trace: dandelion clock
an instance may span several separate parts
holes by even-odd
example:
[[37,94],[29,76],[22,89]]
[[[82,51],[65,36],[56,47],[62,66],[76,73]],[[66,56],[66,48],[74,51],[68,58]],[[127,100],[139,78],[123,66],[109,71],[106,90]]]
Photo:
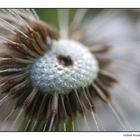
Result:
[[[41,20],[39,16],[34,9],[1,9],[0,12],[0,96],[0,130],[3,131],[124,131],[139,130],[140,126],[137,125],[140,112],[139,104],[140,98],[138,85],[139,69],[139,53],[140,49],[139,44],[139,24],[131,16],[127,15],[128,10],[98,10],[97,14],[93,14],[95,9],[79,9],[75,10],[67,9],[58,9],[54,17],[58,24],[57,26],[45,21]],[[133,13],[138,11],[129,10]],[[42,12],[38,10],[39,14]],[[47,15],[44,17],[47,19]]]

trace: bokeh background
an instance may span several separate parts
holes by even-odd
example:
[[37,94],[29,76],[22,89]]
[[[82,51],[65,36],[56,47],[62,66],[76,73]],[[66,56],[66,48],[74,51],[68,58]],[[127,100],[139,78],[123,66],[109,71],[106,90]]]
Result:
[[[49,9],[50,8],[43,8],[45,9],[41,8],[43,9],[35,9],[39,16],[43,21],[45,21],[50,24],[56,27],[58,27],[58,9],[54,8],[53,10],[53,8]],[[98,14],[101,10],[104,10],[102,9],[89,9],[86,15],[86,18],[92,18]],[[78,9],[69,9],[69,16],[70,14],[69,18],[69,22],[71,22],[77,10]]]

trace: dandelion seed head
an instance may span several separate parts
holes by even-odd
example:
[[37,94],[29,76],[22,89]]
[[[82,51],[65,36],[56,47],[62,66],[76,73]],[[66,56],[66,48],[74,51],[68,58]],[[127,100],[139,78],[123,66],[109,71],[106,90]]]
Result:
[[[129,88],[129,79],[134,86],[134,76],[131,76],[131,72],[136,75],[136,69],[138,75],[139,67],[138,56],[134,51],[138,52],[138,47],[134,46],[140,44],[132,41],[139,40],[138,35],[133,32],[133,26],[126,16],[123,15],[123,10],[102,10],[93,18],[88,19],[90,10],[84,9],[77,9],[73,19],[69,25],[70,14],[68,9],[58,9],[58,29],[42,21],[33,9],[0,9],[0,41],[1,45],[0,50],[0,109],[1,113],[0,118],[0,130],[13,131],[13,130],[32,131],[85,131],[130,130],[134,130],[133,123],[135,120],[136,113],[140,114],[139,107],[139,101],[140,97],[137,93],[136,86]],[[8,122],[8,127],[3,128]]]
[[33,82],[34,86],[36,86],[40,88],[44,93],[54,93],[54,92],[62,94],[69,93],[71,90],[81,88],[79,87],[84,87],[88,86],[96,79],[98,71],[98,64],[96,58],[89,51],[85,46],[78,42],[71,40],[67,40],[61,39],[63,40],[55,41],[53,44],[51,48],[44,56],[39,59],[32,65],[31,72],[31,78]]

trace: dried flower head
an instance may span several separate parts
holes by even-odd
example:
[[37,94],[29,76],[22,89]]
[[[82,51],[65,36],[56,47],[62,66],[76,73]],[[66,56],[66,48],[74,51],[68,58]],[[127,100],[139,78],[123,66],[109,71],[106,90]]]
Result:
[[[98,118],[100,120],[96,113],[96,102],[99,100],[105,103],[112,112],[124,131],[131,128],[130,127],[125,118],[118,108],[111,99],[114,93],[110,90],[115,85],[119,85],[120,82],[116,74],[110,72],[110,66],[113,62],[113,57],[108,57],[109,53],[112,48],[111,43],[100,42],[96,37],[92,40],[91,30],[90,32],[91,27],[84,27],[80,26],[82,20],[87,11],[86,9],[79,9],[75,16],[72,25],[68,27],[68,11],[61,10],[59,13],[59,23],[60,27],[58,32],[55,28],[40,20],[35,11],[31,9],[1,9],[0,14],[0,37],[1,41],[0,54],[0,91],[1,95],[0,104],[1,106],[7,103],[11,106],[3,122],[7,122],[11,117],[15,118],[11,125],[10,130],[14,130],[15,127],[20,127],[21,130],[28,131],[67,131],[71,130],[76,131],[80,129],[76,119],[82,116],[86,125],[86,130],[90,130],[88,123],[87,112],[90,112],[94,121],[94,125],[96,126],[96,130],[101,130],[97,120]],[[92,26],[94,30],[97,26],[93,26],[96,21],[91,21],[88,26]]]

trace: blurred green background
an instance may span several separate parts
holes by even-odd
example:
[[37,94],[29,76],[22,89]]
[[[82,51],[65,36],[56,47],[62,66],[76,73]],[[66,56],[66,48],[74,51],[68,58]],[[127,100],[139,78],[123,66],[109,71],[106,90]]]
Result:
[[[58,22],[57,18],[58,20],[57,13],[58,9],[54,8],[50,8],[52,9],[48,8],[43,9],[45,8],[41,9],[35,9],[38,14],[42,20],[56,27],[58,27]],[[92,16],[92,18],[103,9],[89,9],[86,15],[86,18],[91,18]],[[77,9],[69,9],[69,22],[71,22],[74,16]]]

